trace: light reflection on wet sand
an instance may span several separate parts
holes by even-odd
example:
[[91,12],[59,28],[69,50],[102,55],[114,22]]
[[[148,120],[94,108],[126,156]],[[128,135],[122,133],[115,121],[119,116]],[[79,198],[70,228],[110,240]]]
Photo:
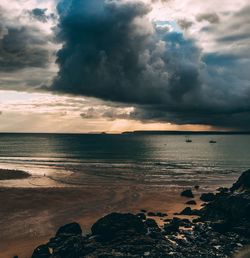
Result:
[[[6,204],[0,207],[0,213],[1,217],[0,226],[0,238],[5,240],[0,243],[1,254],[6,258],[12,258],[18,250],[22,250],[19,254],[20,258],[28,257],[37,243],[41,243],[53,235],[58,227],[66,223],[73,221],[79,222],[82,226],[85,232],[90,230],[90,227],[97,219],[106,214],[114,211],[138,213],[142,208],[148,211],[157,211],[169,213],[168,217],[172,217],[174,212],[180,212],[185,206],[186,198],[180,197],[180,189],[176,188],[171,189],[167,187],[161,189],[143,185],[117,186],[113,185],[107,186],[108,185],[98,186],[90,185],[89,187],[59,188],[0,188],[0,202]],[[25,255],[21,257],[21,252]]]

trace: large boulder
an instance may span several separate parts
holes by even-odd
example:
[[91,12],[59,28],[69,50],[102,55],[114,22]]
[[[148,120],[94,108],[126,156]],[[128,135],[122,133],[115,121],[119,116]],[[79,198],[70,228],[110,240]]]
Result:
[[49,258],[51,255],[49,249],[47,245],[41,245],[37,247],[34,251],[32,255],[32,258]]
[[242,191],[250,191],[250,169],[246,171],[242,173],[242,174],[239,178],[236,183],[234,183],[232,187],[230,189],[232,192],[237,191],[241,192]]
[[196,216],[200,215],[200,211],[196,209],[194,209],[194,210],[189,207],[187,207],[183,209],[179,214],[180,215],[190,215],[188,216],[192,215],[196,215]]
[[214,201],[216,197],[214,193],[203,193],[200,197],[201,200],[205,202],[209,202]]
[[[250,234],[250,228],[249,230],[250,220],[250,169],[241,175],[235,184],[231,187],[230,192],[221,192],[216,195],[214,200],[206,205],[201,211],[201,220],[206,221],[211,221],[216,222],[215,227],[219,231],[227,230],[230,231],[235,231],[245,235]],[[217,223],[217,221],[223,221],[226,223]]]
[[118,213],[112,213],[100,219],[92,226],[91,230],[93,235],[98,235],[103,240],[109,240],[114,238],[120,233],[131,233],[146,234],[147,231],[145,226],[142,220],[136,216],[132,214],[128,213],[124,214]]
[[238,194],[225,194],[217,196],[217,198],[212,202],[206,205],[201,211],[202,215],[203,213],[203,218],[205,218],[208,220],[219,220],[228,219],[231,221],[240,221],[244,219],[249,220],[250,220],[250,195],[245,193],[240,193]]
[[181,192],[181,196],[183,196],[189,198],[194,198],[194,197],[193,193],[191,189],[186,189],[188,190],[185,190]]
[[82,235],[82,231],[81,227],[78,223],[74,222],[72,223],[70,223],[65,225],[61,227],[57,230],[56,237],[63,235]]
[[84,240],[82,236],[78,235],[73,235],[64,239],[57,247],[53,248],[53,256],[50,258],[78,258],[83,257],[85,250]]

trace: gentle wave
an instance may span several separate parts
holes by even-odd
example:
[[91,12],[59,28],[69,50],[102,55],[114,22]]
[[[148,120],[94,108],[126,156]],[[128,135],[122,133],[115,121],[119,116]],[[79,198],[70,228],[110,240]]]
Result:
[[207,142],[207,136],[196,136],[192,144],[187,144],[184,140],[182,136],[160,136],[156,137],[152,136],[139,137],[119,136],[85,136],[45,135],[41,137],[40,135],[32,135],[26,136],[18,135],[8,136],[0,135],[0,167],[23,169],[27,170],[35,176],[41,176],[45,175],[56,181],[62,181],[69,184],[87,185],[89,183],[117,183],[156,184],[160,186],[167,185],[174,185],[179,186],[197,184],[209,185],[214,184],[219,181],[226,184],[231,182],[244,170],[250,168],[250,136],[228,136],[220,137],[217,144],[212,145]]

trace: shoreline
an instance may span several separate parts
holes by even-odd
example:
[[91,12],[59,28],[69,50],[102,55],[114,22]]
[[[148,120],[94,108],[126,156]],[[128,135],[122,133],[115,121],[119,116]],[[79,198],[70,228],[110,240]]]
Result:
[[[27,179],[6,180],[10,187],[4,187],[0,185],[0,202],[6,204],[0,207],[1,226],[0,238],[4,240],[0,242],[1,254],[6,258],[13,258],[16,254],[20,258],[26,258],[31,257],[32,252],[41,242],[45,242],[53,236],[56,229],[65,224],[75,221],[84,229],[84,232],[90,232],[90,227],[100,218],[113,212],[130,213],[136,214],[143,210],[150,212],[155,212],[168,213],[167,217],[148,217],[155,220],[161,226],[164,224],[163,219],[171,219],[188,206],[194,209],[200,209],[202,202],[200,199],[200,194],[211,191],[211,187],[201,186],[197,190],[193,184],[192,190],[194,194],[194,198],[187,198],[180,195],[182,190],[188,189],[187,187],[159,186],[148,184],[138,184],[131,182],[125,182],[121,181],[117,186],[115,181],[108,184],[100,181],[95,184],[75,185],[66,185],[56,181],[50,182],[50,178],[46,176],[32,176]],[[182,215],[178,215],[179,218],[186,219],[184,218],[193,219],[198,216]],[[186,202],[195,199],[197,205],[187,205]],[[32,188],[28,180],[33,180],[37,183]],[[213,185],[214,193],[218,185]],[[21,183],[22,187],[16,187]],[[52,185],[50,188],[48,182]]]
[[[180,189],[171,189],[167,188],[159,190],[144,185],[138,186],[105,186],[91,186],[87,188],[82,187],[64,188],[0,188],[0,202],[8,201],[4,207],[0,207],[0,215],[2,219],[0,223],[1,230],[0,234],[0,238],[5,240],[0,243],[1,253],[7,258],[11,258],[19,252],[19,258],[24,258],[29,255],[38,243],[35,239],[48,239],[53,235],[56,228],[64,224],[76,221],[88,232],[92,224],[99,218],[112,212],[126,212],[137,213],[144,209],[148,211],[168,213],[168,219],[173,217],[175,212],[179,212],[186,207],[186,202],[191,199],[180,196]],[[201,203],[198,199],[201,191],[195,193],[198,204],[191,207],[193,208],[199,208]],[[160,224],[162,221],[160,218],[156,221]]]
[[[250,199],[250,169],[241,174],[237,181],[229,188],[220,188],[217,193],[211,193],[201,194],[200,199],[206,203],[201,209],[194,209],[187,207],[179,213],[174,214],[178,216],[171,219],[165,219],[163,225],[158,225],[152,216],[162,217],[166,217],[168,214],[156,213],[154,214],[142,209],[140,213],[116,212],[112,212],[98,219],[91,227],[91,231],[88,235],[78,223],[74,221],[58,228],[55,235],[47,241],[35,248],[33,253],[32,258],[49,258],[56,257],[60,258],[71,257],[79,257],[94,258],[99,257],[154,258],[164,257],[165,258],[201,258],[205,257],[210,258],[218,257],[223,258],[235,257],[240,258],[245,258],[249,257],[250,233],[249,203]],[[181,196],[193,198],[193,193],[189,188],[181,193]],[[186,218],[181,218],[179,214],[192,215],[196,215],[196,219]]]

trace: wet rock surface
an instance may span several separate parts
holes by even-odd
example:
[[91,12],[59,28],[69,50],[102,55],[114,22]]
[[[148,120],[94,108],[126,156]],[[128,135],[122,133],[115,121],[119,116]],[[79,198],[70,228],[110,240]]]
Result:
[[[176,217],[172,219],[165,219],[165,224],[160,228],[155,220],[146,216],[144,211],[136,215],[130,214],[112,213],[100,219],[93,225],[91,234],[83,236],[81,228],[77,223],[71,223],[60,228],[57,232],[55,237],[50,240],[47,244],[42,245],[35,249],[32,258],[104,258],[115,257],[140,258],[144,257],[159,258],[169,257],[184,258],[198,258],[229,257],[243,247],[250,244],[250,191],[246,179],[250,180],[250,170],[243,174],[244,180],[239,179],[229,191],[221,191],[214,195],[214,200],[205,205],[201,210],[195,212],[198,218],[191,221],[189,219]],[[184,213],[195,213],[189,206],[181,212]],[[157,212],[153,213],[156,217]]]
[[181,192],[181,196],[183,196],[189,198],[193,198],[194,197],[193,193],[191,189],[186,189],[188,190],[185,190]]
[[189,200],[191,201],[187,201],[186,204],[189,205],[196,205],[197,204],[195,200]]
[[215,198],[216,198],[214,193],[205,193],[201,195],[200,199],[205,202],[210,202],[215,200]]
[[82,235],[82,230],[79,224],[75,222],[72,223],[68,224],[67,224],[59,228],[56,234],[56,238],[57,237],[65,235]]

